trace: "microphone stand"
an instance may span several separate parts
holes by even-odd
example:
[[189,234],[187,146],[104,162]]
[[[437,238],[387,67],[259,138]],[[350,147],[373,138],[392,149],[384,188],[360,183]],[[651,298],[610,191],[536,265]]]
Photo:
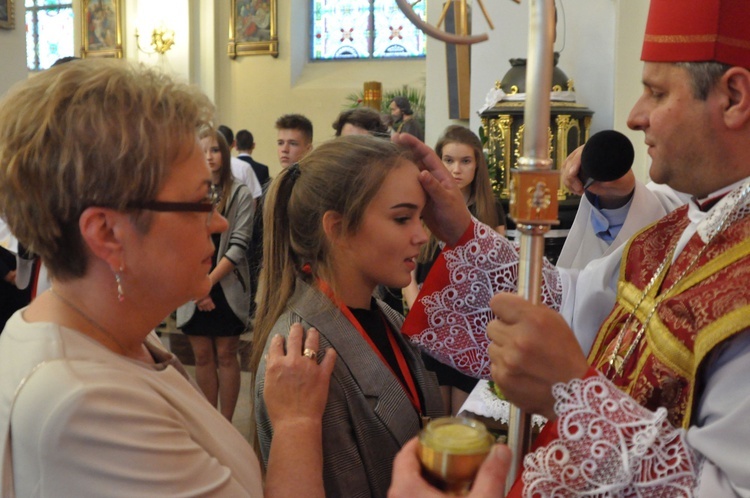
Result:
[[[526,79],[526,99],[524,115],[523,155],[518,161],[518,168],[512,170],[510,190],[510,216],[515,222],[520,235],[520,246],[518,280],[518,293],[532,303],[537,304],[541,303],[542,267],[544,252],[544,235],[552,225],[558,224],[557,190],[559,182],[559,171],[553,170],[549,150],[550,94],[552,86],[553,52],[555,25],[554,0],[530,0],[528,51]],[[507,495],[523,467],[523,459],[531,447],[531,415],[512,405],[510,410],[508,428],[508,444],[513,454],[506,484]]]

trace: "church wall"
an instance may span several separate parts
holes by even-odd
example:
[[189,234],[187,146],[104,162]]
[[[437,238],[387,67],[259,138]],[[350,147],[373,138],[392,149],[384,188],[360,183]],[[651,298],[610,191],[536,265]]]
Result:
[[216,101],[221,122],[228,125],[235,131],[246,127],[254,134],[256,145],[255,159],[268,164],[273,174],[279,170],[275,148],[276,133],[274,122],[281,115],[287,113],[302,113],[312,120],[314,128],[314,143],[318,144],[333,137],[332,123],[347,102],[347,95],[362,90],[364,81],[381,81],[384,89],[397,88],[404,84],[424,88],[425,74],[425,60],[393,61],[309,62],[308,24],[310,15],[306,0],[280,1],[278,7],[279,56],[246,56],[231,60],[225,55],[229,14],[229,2],[221,2],[216,11]]
[[[456,122],[478,129],[479,119],[475,112],[484,102],[486,93],[509,68],[508,58],[526,57],[528,13],[528,0],[517,4],[509,0],[484,1],[495,26],[491,32],[478,9],[473,12],[473,31],[489,33],[490,40],[472,47],[471,118],[469,122],[448,119],[446,64],[444,43],[429,39],[427,43],[429,55],[426,60],[396,61],[309,62],[308,26],[310,13],[307,0],[278,1],[279,58],[268,56],[245,56],[232,60],[226,55],[230,2],[210,0],[163,0],[165,14],[145,0],[125,0],[124,5],[123,42],[127,58],[157,65],[200,86],[216,102],[220,121],[236,130],[247,127],[256,135],[256,157],[276,170],[274,120],[283,113],[300,112],[307,115],[315,126],[315,142],[320,143],[332,136],[331,123],[346,103],[347,95],[359,91],[365,81],[382,81],[384,89],[397,88],[404,84],[425,88],[427,107],[426,142],[432,145],[446,125]],[[636,170],[639,178],[646,179],[648,160],[641,132],[628,132],[625,123],[630,108],[640,93],[640,48],[649,0],[563,0],[555,49],[562,52],[559,66],[575,81],[579,101],[595,111],[592,131],[613,128],[627,132],[636,146]],[[0,95],[14,83],[26,78],[24,14],[23,1],[16,0],[16,30],[0,30],[0,66]],[[158,21],[158,16],[177,31],[176,46],[163,57],[139,53],[135,47],[134,29],[149,30],[148,23]],[[434,24],[439,16],[442,2],[429,1],[428,20]]]
[[15,13],[15,29],[10,30],[0,29],[0,96],[4,95],[11,86],[27,77],[25,46],[25,31],[23,21],[25,17],[25,10],[23,2],[16,0]]

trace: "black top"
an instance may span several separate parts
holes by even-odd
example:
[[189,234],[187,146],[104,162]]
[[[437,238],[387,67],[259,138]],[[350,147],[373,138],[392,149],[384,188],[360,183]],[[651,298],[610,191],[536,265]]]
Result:
[[399,365],[387,335],[386,326],[387,322],[377,306],[374,298],[371,302],[371,309],[367,309],[349,308],[352,313],[380,352],[386,360],[391,368],[396,374],[403,385],[405,385],[405,380],[402,375]]
[[[408,391],[407,385],[388,337],[386,327],[391,327],[387,320],[380,310],[375,299],[371,299],[370,309],[348,308],[352,313],[385,359],[405,390]],[[421,405],[424,407],[425,403],[424,396],[416,383],[415,383]],[[397,330],[392,330],[394,334],[401,332]]]

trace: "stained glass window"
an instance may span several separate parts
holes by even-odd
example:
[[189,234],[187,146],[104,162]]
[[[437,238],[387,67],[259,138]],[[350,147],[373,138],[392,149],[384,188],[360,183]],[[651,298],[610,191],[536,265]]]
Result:
[[30,71],[36,71],[49,68],[58,58],[75,55],[74,40],[74,21],[72,0],[25,0],[26,14],[27,66]]
[[[412,24],[400,11],[394,0],[313,0],[312,17],[312,59],[317,60],[350,59],[373,59],[419,57],[425,56],[425,35]],[[421,18],[425,19],[425,0],[414,4],[413,9]]]

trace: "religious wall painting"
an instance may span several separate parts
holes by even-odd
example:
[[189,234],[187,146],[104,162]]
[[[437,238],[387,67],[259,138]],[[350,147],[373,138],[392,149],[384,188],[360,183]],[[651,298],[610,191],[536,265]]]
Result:
[[228,48],[228,55],[232,58],[244,55],[267,55],[278,56],[277,11],[277,0],[231,0],[230,30]]
[[121,0],[82,0],[82,11],[83,15],[82,30],[83,46],[81,50],[81,57],[108,57],[119,58],[123,57],[122,42],[122,25]]
[[14,4],[14,0],[0,0],[0,28],[5,29],[15,29]]

